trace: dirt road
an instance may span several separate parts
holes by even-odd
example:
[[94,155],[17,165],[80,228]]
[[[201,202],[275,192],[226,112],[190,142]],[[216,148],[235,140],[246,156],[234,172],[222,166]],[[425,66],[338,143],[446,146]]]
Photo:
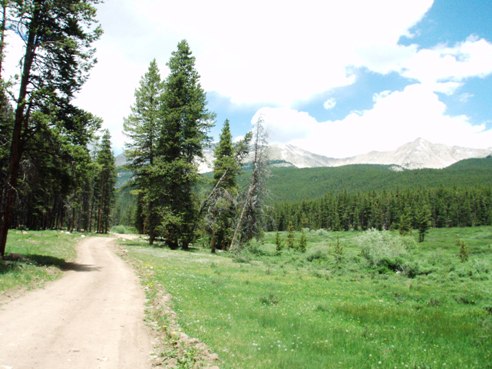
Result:
[[69,265],[65,276],[58,281],[48,284],[45,288],[31,292],[0,307],[0,369],[67,369],[124,368],[141,369],[150,368],[151,339],[148,330],[143,321],[144,315],[144,294],[133,271],[114,252],[113,239],[100,237],[86,239],[78,244],[78,256],[76,262]]

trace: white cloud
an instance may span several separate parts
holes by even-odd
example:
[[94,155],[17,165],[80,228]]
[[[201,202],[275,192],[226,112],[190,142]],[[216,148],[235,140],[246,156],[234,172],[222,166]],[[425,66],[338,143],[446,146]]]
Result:
[[140,78],[145,72],[151,59],[156,58],[165,77],[167,71],[165,64],[181,39],[188,39],[196,59],[204,90],[216,92],[237,104],[263,103],[276,106],[287,106],[329,90],[354,84],[356,77],[353,66],[358,49],[377,44],[382,48],[386,45],[395,45],[402,34],[408,34],[408,30],[419,21],[432,4],[432,0],[405,1],[381,0],[369,3],[352,0],[337,3],[314,0],[261,1],[257,0],[231,2],[224,0],[185,0],[177,2],[148,0],[106,0],[99,8],[98,16],[105,32],[97,45],[98,63],[92,71],[91,78],[82,91],[78,100],[80,105],[103,118],[105,127],[111,130],[115,147],[121,148],[125,139],[121,131],[122,122],[134,100],[133,94]]
[[384,74],[395,72],[407,78],[427,85],[430,90],[450,95],[454,94],[457,89],[462,86],[464,81],[473,77],[484,77],[492,74],[492,43],[484,39],[480,39],[474,36],[470,36],[465,41],[457,43],[453,46],[439,45],[432,48],[419,48],[415,45],[404,46],[396,44],[375,46],[369,45],[358,50],[356,66],[365,67],[374,72]]
[[352,67],[359,48],[396,45],[401,35],[408,34],[408,30],[419,21],[432,4],[432,0],[405,1],[381,0],[366,2],[351,0],[340,2],[324,2],[317,0],[264,1],[260,0],[240,1],[213,0],[209,1],[185,0],[177,2],[148,0],[109,0],[101,6],[101,18],[108,42],[121,50],[112,58],[115,68],[119,68],[116,55],[147,65],[151,58],[155,57],[164,62],[168,60],[178,41],[184,38],[188,40],[197,59],[197,66],[202,77],[202,86],[209,91],[215,91],[238,104],[261,103],[288,106],[297,101],[304,100],[328,90],[353,84],[356,78]]
[[297,139],[309,138],[310,132],[312,132],[316,129],[317,121],[307,113],[298,111],[288,108],[278,108],[266,107],[258,110],[252,119],[253,125],[261,117],[263,118],[270,142],[279,142],[277,143],[288,142]]
[[443,45],[439,45],[431,49],[420,49],[412,56],[407,59],[403,64],[401,72],[403,76],[417,80],[423,83],[435,84],[437,82],[460,82],[471,77],[484,77],[492,73],[492,43],[484,39],[478,39],[472,36],[463,42],[458,43],[452,47]]
[[446,114],[446,107],[434,91],[423,84],[413,84],[400,91],[384,92],[374,96],[374,105],[371,109],[360,112],[354,112],[337,121],[318,122],[308,114],[291,109],[275,109],[261,110],[265,123],[275,140],[285,143],[291,143],[309,151],[333,157],[345,157],[377,150],[383,151],[395,149],[403,144],[420,137],[436,143],[482,148],[490,147],[492,140],[492,130],[486,130],[486,125],[473,125],[465,115],[451,116]]
[[330,110],[334,108],[336,106],[336,102],[335,98],[329,98],[324,102],[323,106],[326,110]]
[[[430,49],[419,48],[417,44],[405,45],[398,44],[402,36],[412,37],[409,30],[420,21],[432,5],[433,0],[320,1],[316,0],[251,0],[247,1],[209,0],[158,1],[154,0],[106,0],[99,8],[99,14],[105,33],[97,46],[98,63],[78,100],[81,106],[104,118],[105,126],[111,129],[116,147],[123,147],[122,122],[134,100],[133,93],[152,58],[156,58],[165,77],[165,64],[181,39],[188,39],[196,59],[204,90],[216,92],[236,104],[262,104],[278,107],[263,110],[272,129],[271,137],[284,142],[296,140],[308,150],[337,155],[345,155],[374,148],[392,148],[417,135],[439,142],[453,142],[451,135],[461,135],[464,143],[482,146],[484,126],[473,127],[466,116],[450,117],[435,92],[453,94],[468,78],[492,74],[492,42],[474,37],[453,45],[439,45]],[[396,72],[415,82],[402,91],[386,91],[373,96],[373,109],[352,113],[340,121],[318,123],[308,114],[289,109],[294,103],[340,87],[349,86],[356,81],[357,67],[381,74]],[[333,108],[336,101],[329,99],[324,104],[325,109]],[[346,137],[352,143],[342,145]]]
[[[98,57],[99,61],[97,67],[92,72],[92,77],[86,84],[82,93],[77,98],[75,102],[80,106],[94,114],[104,118],[103,127],[109,129],[112,137],[113,146],[118,152],[123,148],[126,137],[122,131],[123,118],[129,115],[131,106],[134,101],[134,92],[138,85],[140,78],[147,70],[147,66],[124,57],[121,50],[112,46],[111,43],[106,43],[100,50]],[[114,64],[115,59],[119,62]]]

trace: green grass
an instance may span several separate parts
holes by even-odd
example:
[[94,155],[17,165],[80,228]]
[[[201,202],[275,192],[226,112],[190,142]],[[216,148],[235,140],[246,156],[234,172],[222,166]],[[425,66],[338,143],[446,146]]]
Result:
[[[173,307],[184,331],[206,343],[221,359],[221,368],[492,368],[492,363],[492,227],[432,230],[423,244],[408,244],[408,250],[398,261],[402,271],[385,268],[387,264],[371,267],[361,255],[360,232],[335,233],[322,231],[308,232],[308,251],[304,254],[284,250],[281,255],[275,255],[275,234],[267,234],[263,243],[254,245],[253,251],[235,259],[226,254],[214,256],[201,249],[187,252],[145,247],[139,242],[125,242],[129,255],[153,270],[155,282],[162,285],[173,297]],[[463,264],[459,257],[458,238],[466,242],[470,252],[469,260]],[[334,249],[338,237],[341,247],[341,258],[337,260]]]
[[4,293],[9,290],[20,288],[27,289],[37,288],[46,282],[58,278],[61,274],[67,263],[74,260],[75,256],[75,242],[80,239],[80,235],[57,231],[25,231],[11,230],[9,233],[6,251],[7,256],[5,260],[0,260],[0,294]]

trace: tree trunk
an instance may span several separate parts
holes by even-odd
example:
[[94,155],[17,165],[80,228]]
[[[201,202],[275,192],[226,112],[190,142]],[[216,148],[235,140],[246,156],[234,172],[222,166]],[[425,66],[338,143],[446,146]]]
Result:
[[216,243],[215,232],[212,233],[210,244],[211,252],[211,253],[215,254],[216,252]]
[[233,235],[230,248],[231,252],[237,253],[239,252],[241,248],[240,239],[240,235],[242,228],[247,205],[250,200],[251,190],[251,185],[246,196],[245,202],[243,205],[240,216]]
[[[5,254],[6,243],[8,232],[11,224],[13,213],[13,206],[15,202],[16,190],[19,169],[22,152],[21,134],[22,128],[22,122],[17,119],[22,113],[18,114],[16,111],[16,117],[10,152],[9,164],[7,174],[7,179],[3,190],[2,209],[0,231],[0,255],[2,258]],[[21,109],[17,109],[18,112]]]
[[36,47],[35,41],[37,28],[37,22],[39,15],[39,8],[40,4],[36,1],[32,19],[29,26],[27,43],[23,63],[23,69],[19,93],[17,100],[17,107],[15,111],[15,118],[10,151],[9,162],[5,184],[2,193],[2,209],[0,231],[0,255],[2,258],[5,254],[6,242],[13,214],[13,207],[15,202],[16,190],[23,145],[22,138],[23,128],[26,124],[26,104],[27,90],[30,79],[31,70],[35,55]]
[[98,212],[97,229],[97,233],[103,233],[101,232],[102,228],[102,211],[101,207],[98,208]]
[[2,0],[2,22],[0,32],[0,81],[2,81],[3,63],[4,58],[5,42],[6,18],[7,20],[7,10],[8,0]]

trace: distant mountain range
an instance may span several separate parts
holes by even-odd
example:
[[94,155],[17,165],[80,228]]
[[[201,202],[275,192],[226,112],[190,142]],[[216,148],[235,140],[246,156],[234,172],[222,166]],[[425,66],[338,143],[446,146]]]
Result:
[[[335,167],[354,164],[369,164],[394,165],[396,170],[431,168],[438,169],[447,167],[461,160],[473,158],[483,158],[492,155],[492,147],[488,149],[476,149],[432,143],[421,138],[415,139],[415,141],[405,144],[393,151],[374,151],[364,154],[346,158],[332,158],[315,154],[292,145],[288,144],[273,144],[269,146],[269,159],[274,166],[282,167],[312,168],[317,167]],[[200,164],[200,172],[204,173],[212,170],[213,166],[213,150],[209,149],[205,151],[205,159]]]
[[[492,147],[487,149],[476,149],[432,143],[421,138],[419,138],[412,142],[405,144],[393,151],[374,151],[364,154],[346,158],[332,158],[315,154],[289,144],[270,144],[269,149],[269,159],[273,166],[280,167],[312,168],[319,167],[336,167],[354,164],[367,164],[394,165],[394,170],[432,168],[437,169],[444,168],[462,160],[473,158],[483,158],[492,155]],[[199,162],[199,172],[205,173],[213,170],[213,147],[205,150],[203,160]],[[125,165],[125,156],[121,154],[116,157],[116,166]]]

